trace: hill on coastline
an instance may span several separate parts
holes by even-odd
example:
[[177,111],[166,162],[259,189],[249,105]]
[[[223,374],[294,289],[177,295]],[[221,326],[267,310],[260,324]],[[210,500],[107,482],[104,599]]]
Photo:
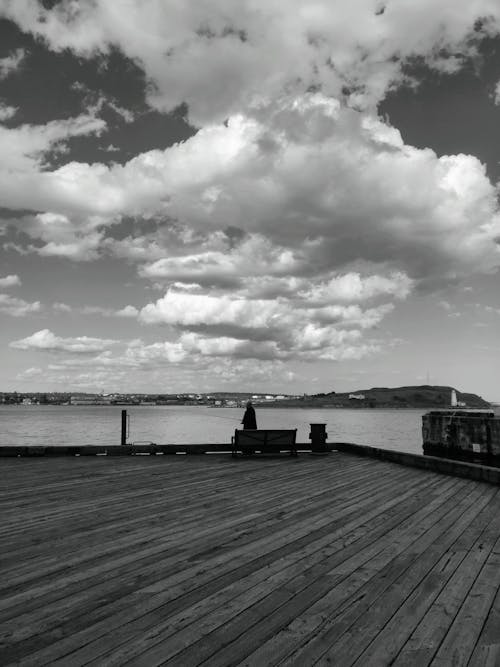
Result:
[[[449,408],[451,404],[451,393],[454,388],[449,386],[441,386],[422,385],[418,386],[407,386],[391,388],[379,387],[347,393],[338,393],[334,392],[303,396],[299,399],[292,399],[278,402],[280,406],[313,407],[383,408]],[[491,407],[490,403],[476,394],[463,392],[455,389],[458,402],[466,404],[462,407],[486,409]]]

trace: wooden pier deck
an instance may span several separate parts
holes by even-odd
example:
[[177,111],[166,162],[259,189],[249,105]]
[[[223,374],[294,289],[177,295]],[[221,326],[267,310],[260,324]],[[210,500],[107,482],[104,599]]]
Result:
[[230,458],[226,455],[203,456],[12,458],[0,461],[0,665],[83,665],[164,665],[257,665],[337,665],[500,665],[500,486],[338,452],[326,456]]

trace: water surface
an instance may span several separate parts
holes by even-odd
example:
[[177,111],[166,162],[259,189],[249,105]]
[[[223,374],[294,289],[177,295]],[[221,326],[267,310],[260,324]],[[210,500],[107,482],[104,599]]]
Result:
[[[297,428],[297,442],[309,442],[309,423],[325,423],[329,442],[341,441],[422,454],[421,418],[427,409],[329,409],[263,408],[256,406],[258,428]],[[4,406],[0,407],[0,445],[115,445],[120,443],[121,406]],[[128,442],[154,442],[160,444],[229,443],[235,428],[239,429],[244,410],[240,408],[213,408],[193,406],[132,406],[127,409],[130,419]]]

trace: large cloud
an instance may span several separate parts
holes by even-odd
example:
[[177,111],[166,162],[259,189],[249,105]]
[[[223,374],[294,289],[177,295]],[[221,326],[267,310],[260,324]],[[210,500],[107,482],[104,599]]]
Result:
[[161,0],[144,0],[140,3],[129,0],[94,0],[91,4],[65,0],[48,11],[32,0],[4,0],[0,13],[18,23],[22,29],[45,39],[52,49],[60,51],[68,48],[83,56],[108,52],[113,45],[142,65],[151,83],[149,97],[150,103],[167,111],[187,101],[191,119],[198,125],[220,120],[263,99],[275,98],[286,89],[292,94],[301,94],[311,86],[321,86],[326,94],[339,97],[344,93],[357,105],[369,106],[381,99],[387,90],[403,78],[401,66],[410,57],[421,56],[433,67],[446,71],[455,71],[467,56],[473,53],[478,36],[497,30],[500,8],[494,0],[459,3],[454,0],[402,0],[395,2],[379,0],[333,3],[326,0],[294,0],[284,3],[280,0],[201,0],[195,3],[165,2]]
[[182,332],[179,341],[184,348],[203,355],[266,359],[326,359],[361,358],[373,348],[361,342],[361,330],[373,328],[393,309],[390,303],[363,310],[358,305],[297,306],[291,299],[254,299],[225,295],[217,296],[171,290],[155,303],[148,304],[139,312],[139,319],[146,324],[166,324]]
[[[208,250],[182,259],[166,247],[164,257],[143,268],[144,275],[196,280],[197,274],[210,276],[214,271],[228,280],[240,271],[254,275],[260,260],[281,274],[306,271],[320,273],[358,261],[392,266],[416,278],[454,279],[478,270],[489,271],[499,264],[497,237],[500,229],[495,189],[487,178],[484,166],[473,156],[460,155],[439,157],[430,149],[421,150],[404,144],[398,132],[375,117],[350,110],[320,95],[308,95],[291,102],[283,100],[251,117],[237,115],[224,124],[203,129],[190,139],[166,150],[146,152],[122,166],[70,164],[53,171],[0,180],[0,198],[13,207],[17,197],[39,209],[49,202],[54,211],[41,216],[33,232],[50,244],[48,233],[55,235],[45,254],[74,254],[76,258],[92,258],[101,237],[83,237],[91,228],[108,223],[125,214],[150,216],[162,213],[177,219],[180,225],[205,234],[233,227],[253,234],[254,249],[243,246],[224,258]],[[71,247],[60,235],[72,227],[81,232],[82,251]],[[55,224],[63,215],[70,225]],[[233,239],[233,246],[242,245]]]

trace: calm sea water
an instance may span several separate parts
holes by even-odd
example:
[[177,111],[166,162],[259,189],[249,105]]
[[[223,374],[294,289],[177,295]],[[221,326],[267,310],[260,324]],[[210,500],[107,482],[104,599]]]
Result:
[[[421,417],[427,410],[413,409],[394,410],[261,408],[256,406],[258,428],[298,428],[297,442],[309,442],[309,423],[325,423],[329,442],[341,441],[422,454]],[[0,406],[0,445],[77,445],[92,444],[107,445],[120,444],[121,406]],[[235,408],[212,408],[193,406],[139,406],[127,408],[130,419],[128,442],[154,442],[159,444],[210,443],[229,442],[236,428],[241,428],[240,423],[244,410]]]

